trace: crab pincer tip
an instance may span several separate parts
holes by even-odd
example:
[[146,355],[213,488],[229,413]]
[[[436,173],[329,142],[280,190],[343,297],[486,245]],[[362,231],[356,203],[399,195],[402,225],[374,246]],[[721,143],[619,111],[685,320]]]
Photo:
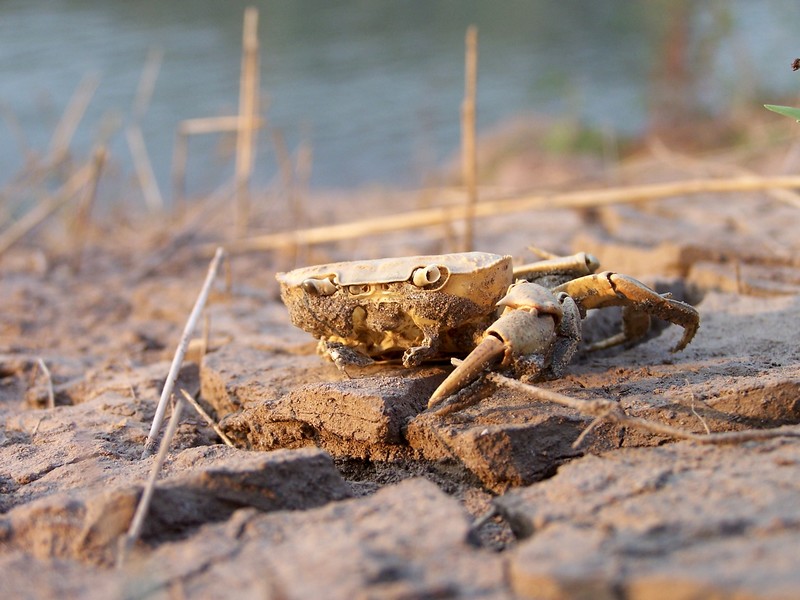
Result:
[[489,335],[455,368],[433,393],[428,403],[428,409],[433,408],[450,396],[461,390],[474,380],[489,366],[505,353],[505,345],[501,340],[493,335]]

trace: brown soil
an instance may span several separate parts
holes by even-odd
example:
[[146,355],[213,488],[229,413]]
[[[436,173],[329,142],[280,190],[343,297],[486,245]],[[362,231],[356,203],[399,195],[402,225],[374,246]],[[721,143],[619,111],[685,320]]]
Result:
[[[301,263],[450,251],[460,225],[361,239],[286,253],[234,254],[206,309],[210,338],[205,357],[194,343],[177,385],[198,396],[240,448],[226,448],[197,414],[187,409],[160,479],[141,541],[122,569],[112,566],[154,458],[139,459],[169,364],[214,248],[231,227],[224,208],[199,207],[167,224],[132,217],[88,232],[83,249],[59,234],[58,223],[12,249],[0,261],[0,541],[0,586],[4,597],[122,597],[416,598],[441,597],[789,598],[797,591],[800,442],[792,436],[716,447],[687,442],[607,423],[594,427],[577,450],[572,445],[593,420],[567,408],[531,400],[510,389],[474,386],[464,409],[441,415],[424,410],[429,396],[450,368],[439,363],[408,371],[394,365],[377,365],[346,377],[316,355],[314,339],[290,325],[273,274]],[[547,211],[487,219],[478,226],[477,248],[531,259],[527,244],[563,253],[584,250],[597,254],[606,269],[627,273],[697,305],[702,321],[696,339],[681,353],[668,352],[681,335],[677,327],[662,327],[640,345],[580,355],[565,377],[542,386],[579,399],[613,399],[629,414],[698,433],[777,428],[800,423],[800,237],[800,208],[764,193],[695,196],[582,211]],[[564,159],[558,166],[583,186],[685,179],[700,169],[732,168],[731,163],[662,158],[637,160],[612,170],[600,161],[590,167]],[[321,208],[309,222],[343,221],[425,204],[397,193],[318,196],[307,203]],[[618,325],[612,310],[586,320],[585,337],[594,340]],[[292,218],[288,207],[271,206],[253,220],[278,229]],[[735,164],[769,173],[777,150]],[[47,408],[51,385],[56,407]]]

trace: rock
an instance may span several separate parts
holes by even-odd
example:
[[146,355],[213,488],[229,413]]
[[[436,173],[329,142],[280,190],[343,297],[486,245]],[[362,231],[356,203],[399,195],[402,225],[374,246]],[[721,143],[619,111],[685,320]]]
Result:
[[686,279],[689,284],[699,289],[719,291],[735,294],[743,294],[754,296],[796,295],[800,293],[800,269],[794,266],[779,265],[747,264],[736,262],[721,263],[709,262],[694,262]]
[[[510,487],[528,485],[549,476],[558,465],[580,453],[571,446],[591,420],[565,408],[549,403],[536,402],[504,389],[500,389],[472,407],[446,416],[426,412],[415,418],[409,425],[407,434],[410,445],[428,460],[441,460],[454,457],[478,477],[483,485],[497,493],[502,493]],[[611,447],[612,434],[603,435],[604,448]]]
[[799,248],[796,237],[786,224],[796,221],[796,207],[777,204],[769,199],[752,197],[746,202],[714,202],[713,207],[697,201],[697,197],[688,196],[638,205],[605,206],[595,210],[593,223],[584,225],[572,241],[574,250],[590,252],[600,257],[604,268],[638,277],[654,275],[686,276],[695,263],[741,263],[755,266],[799,266],[795,259]]
[[424,409],[431,394],[443,378],[441,369],[435,368],[417,369],[394,369],[392,375],[368,376],[340,381],[307,384],[297,387],[274,402],[249,403],[241,412],[226,419],[223,423],[227,433],[252,448],[267,449],[278,447],[296,447],[315,444],[326,449],[334,455],[377,460],[388,460],[409,454],[404,437],[404,431],[408,421]]
[[798,555],[800,543],[792,532],[800,521],[800,509],[795,500],[800,490],[796,473],[800,460],[800,441],[783,439],[734,447],[695,446],[685,443],[657,448],[626,449],[599,456],[587,456],[561,468],[556,476],[536,486],[512,491],[494,501],[523,541],[509,556],[511,586],[520,597],[539,598],[605,597],[648,598],[697,598],[702,597],[787,598],[797,593],[800,576],[789,557]]
[[[142,534],[145,541],[153,542],[186,535],[187,531],[204,523],[225,520],[238,508],[253,507],[262,511],[308,509],[351,496],[350,489],[336,470],[329,455],[317,449],[252,453],[220,446],[195,448],[183,451],[171,464],[169,469],[183,473],[157,482]],[[76,559],[101,564],[113,564],[118,539],[128,530],[143,489],[141,484],[108,490],[98,489],[80,490],[51,496],[12,510],[2,522],[5,527],[5,543],[42,559],[53,557]]]
[[335,503],[311,511],[268,515],[245,511],[237,512],[230,523],[205,527],[189,540],[163,545],[139,567],[164,588],[178,580],[186,581],[185,595],[230,596],[231,590],[253,590],[249,595],[272,598],[419,598],[460,597],[507,598],[501,555],[474,548],[468,542],[469,524],[459,504],[425,479],[413,479],[387,487],[368,497]]
[[0,573],[2,573],[2,591],[5,598],[38,600],[48,598],[80,598],[86,600],[104,600],[129,597],[124,594],[124,582],[112,572],[101,572],[96,567],[59,559],[37,559],[29,554],[17,551],[0,554]]
[[204,357],[200,373],[202,398],[212,406],[219,419],[250,404],[274,401],[293,389],[309,382],[339,380],[343,377],[332,364],[313,353],[297,354],[261,349],[233,342]]

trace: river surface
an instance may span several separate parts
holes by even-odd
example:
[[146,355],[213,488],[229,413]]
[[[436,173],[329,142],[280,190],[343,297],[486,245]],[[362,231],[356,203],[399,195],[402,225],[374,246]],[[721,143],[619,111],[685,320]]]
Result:
[[[590,125],[627,134],[640,132],[647,126],[653,98],[652,78],[663,57],[665,28],[677,0],[506,0],[498,2],[475,0],[274,0],[248,3],[260,7],[261,81],[269,127],[282,131],[291,152],[306,143],[313,151],[311,185],[318,187],[353,187],[371,185],[415,186],[458,151],[459,108],[463,95],[464,32],[469,24],[478,25],[480,40],[478,119],[481,131],[522,112],[580,119]],[[26,153],[45,154],[57,121],[83,77],[98,76],[99,86],[72,142],[75,156],[85,157],[94,140],[110,134],[114,172],[132,180],[130,157],[121,129],[130,120],[137,84],[150,50],[164,53],[152,100],[140,123],[159,182],[167,194],[176,126],[184,119],[232,114],[237,110],[244,2],[211,0],[0,0],[0,186],[23,167]],[[788,66],[799,55],[800,3],[795,0],[698,1],[690,4],[690,47],[697,58],[691,101],[717,112],[729,109],[737,102],[765,103],[800,89],[800,78]],[[190,190],[199,193],[216,188],[231,171],[231,139],[211,134],[190,141]],[[258,180],[266,183],[276,176],[276,160],[269,129],[259,133]]]

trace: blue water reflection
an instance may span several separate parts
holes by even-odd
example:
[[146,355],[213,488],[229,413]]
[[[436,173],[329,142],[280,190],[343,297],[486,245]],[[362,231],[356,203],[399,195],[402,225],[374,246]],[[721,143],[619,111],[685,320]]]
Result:
[[[653,76],[662,57],[666,21],[676,5],[688,6],[691,51],[700,58],[691,90],[692,101],[726,108],[738,101],[761,103],[800,88],[787,65],[800,51],[796,43],[800,4],[793,0],[694,2],[659,0],[550,1],[546,0],[413,0],[382,2],[359,0],[272,0],[265,2],[202,0],[125,0],[7,0],[0,3],[0,102],[6,109],[0,127],[0,184],[24,165],[24,145],[43,153],[60,115],[81,78],[92,72],[100,75],[100,85],[74,141],[75,153],[85,153],[102,131],[126,121],[148,50],[160,47],[165,55],[153,99],[142,126],[160,183],[167,187],[175,128],[182,119],[234,113],[237,106],[242,11],[248,3],[261,8],[262,87],[269,99],[268,120],[283,131],[292,150],[305,138],[313,147],[312,185],[347,187],[373,183],[414,186],[455,151],[459,136],[459,107],[463,93],[463,36],[468,24],[478,24],[480,34],[479,123],[483,130],[522,111],[573,116],[597,126],[627,133],[642,131],[653,114]],[[218,135],[192,140],[189,178],[193,192],[215,188],[230,170],[230,155]],[[260,136],[259,179],[263,184],[276,175],[274,152],[266,132]],[[112,151],[124,172],[131,170],[123,136],[115,135]],[[26,141],[19,141],[9,118],[18,120]]]

